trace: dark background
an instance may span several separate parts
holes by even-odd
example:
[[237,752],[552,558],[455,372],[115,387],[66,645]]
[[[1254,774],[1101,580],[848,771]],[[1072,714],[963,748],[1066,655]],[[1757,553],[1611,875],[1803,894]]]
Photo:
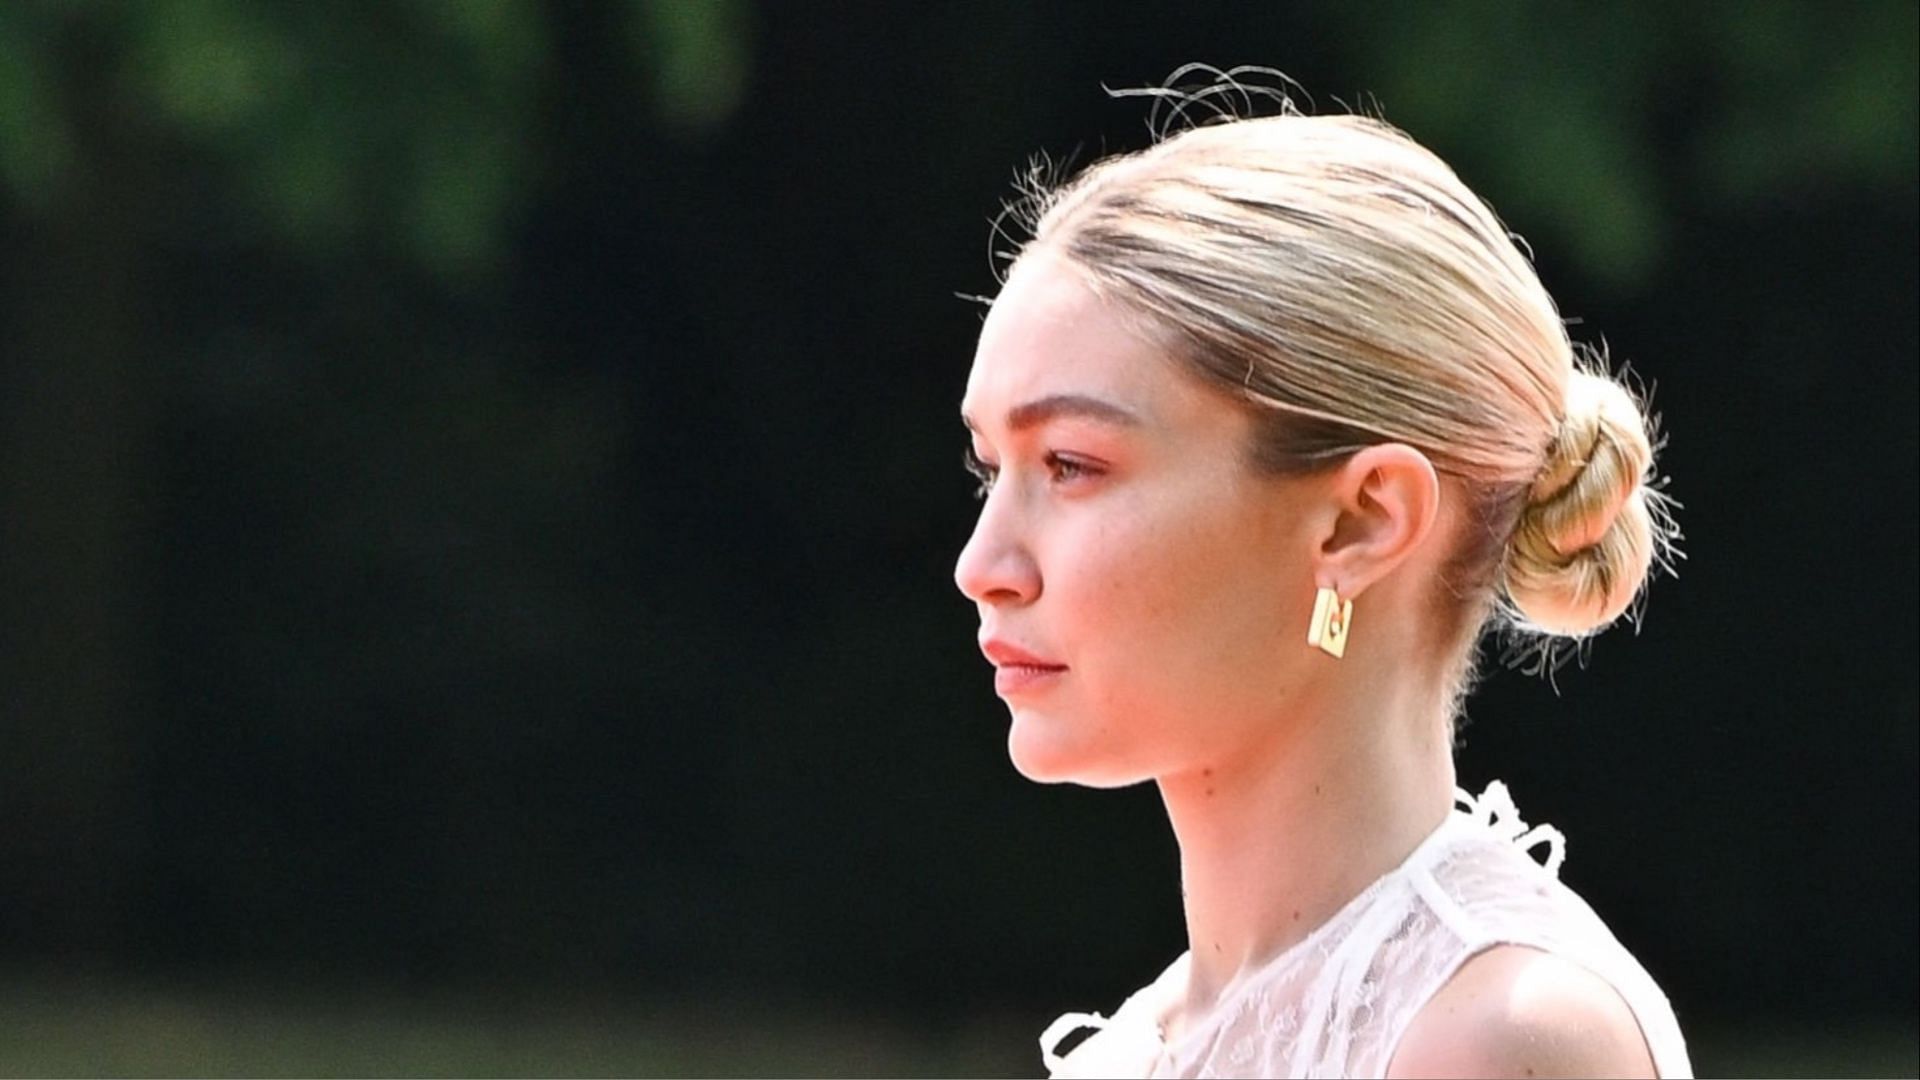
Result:
[[[489,1001],[495,1035],[553,995],[635,1026],[703,1015],[724,1050],[727,1010],[797,1010],[906,1035],[898,1070],[1035,1068],[1030,1039],[1059,1010],[1113,1006],[1182,948],[1175,855],[1154,794],[1030,787],[1004,761],[1004,718],[949,571],[974,515],[956,412],[980,311],[954,294],[992,292],[987,223],[1031,153],[1086,161],[1146,144],[1145,107],[1101,90],[1156,83],[1187,60],[1280,67],[1327,109],[1375,109],[1447,158],[1528,240],[1573,329],[1654,384],[1689,558],[1655,590],[1643,632],[1616,629],[1554,683],[1503,670],[1474,699],[1459,761],[1467,787],[1505,778],[1524,813],[1570,835],[1565,872],[1669,990],[1704,1071],[1788,1060],[1736,1057],[1786,1030],[1832,1038],[1830,1069],[1913,1068],[1916,1015],[1916,7],[1908,0],[1838,4],[1379,4],[563,2],[262,4],[225,0],[27,2],[0,7],[0,972],[0,1068],[17,1071],[558,1069],[857,1070],[847,1035],[759,1058],[342,1057],[204,1049],[226,1002],[297,992],[313,1001]],[[1010,1046],[955,1064],[911,1050],[986,1017],[1004,1018]],[[123,1024],[99,1002],[161,1015],[121,1057],[51,1045]]]

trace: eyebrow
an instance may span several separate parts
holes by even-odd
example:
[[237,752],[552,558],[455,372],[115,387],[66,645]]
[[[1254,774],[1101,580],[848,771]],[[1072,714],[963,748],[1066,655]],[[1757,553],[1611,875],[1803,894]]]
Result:
[[[1021,432],[1063,417],[1075,417],[1122,427],[1140,427],[1142,419],[1132,411],[1102,399],[1080,394],[1057,394],[1026,402],[1011,409],[1007,415],[1006,426],[1010,431]],[[961,418],[968,430],[975,430],[974,421],[963,412]]]

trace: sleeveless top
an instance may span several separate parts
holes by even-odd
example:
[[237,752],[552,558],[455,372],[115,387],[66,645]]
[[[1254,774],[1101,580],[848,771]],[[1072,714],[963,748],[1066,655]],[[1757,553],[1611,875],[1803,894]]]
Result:
[[[1210,1010],[1170,1045],[1161,1039],[1162,1021],[1185,995],[1191,953],[1182,955],[1157,980],[1129,998],[1111,1018],[1082,1013],[1062,1015],[1040,1038],[1043,1060],[1054,1077],[1382,1077],[1413,1017],[1470,957],[1497,945],[1529,946],[1577,962],[1607,981],[1631,1008],[1661,1077],[1692,1077],[1691,1065],[1671,1005],[1654,981],[1583,900],[1557,879],[1565,843],[1557,830],[1545,825],[1529,828],[1520,818],[1503,784],[1494,781],[1478,799],[1456,790],[1457,809],[1397,867],[1375,881],[1311,934],[1229,988]],[[1063,1056],[1054,1051],[1064,1036],[1088,1026],[1097,1030]],[[1543,845],[1549,849],[1544,866],[1528,852]]]

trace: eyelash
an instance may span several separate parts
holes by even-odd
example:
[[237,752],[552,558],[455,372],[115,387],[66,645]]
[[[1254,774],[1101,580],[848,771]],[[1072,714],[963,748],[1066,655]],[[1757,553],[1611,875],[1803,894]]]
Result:
[[[1068,458],[1054,452],[1048,452],[1044,459],[1053,480],[1058,483],[1081,477],[1094,475],[1099,471],[1087,463]],[[991,490],[999,474],[999,466],[984,462],[970,446],[964,452],[964,462],[966,469],[980,482],[974,493],[975,499],[984,499]]]
[[984,499],[989,492],[997,473],[997,467],[987,465],[972,448],[968,447],[964,451],[963,462],[965,469],[979,482],[973,493],[976,499]]

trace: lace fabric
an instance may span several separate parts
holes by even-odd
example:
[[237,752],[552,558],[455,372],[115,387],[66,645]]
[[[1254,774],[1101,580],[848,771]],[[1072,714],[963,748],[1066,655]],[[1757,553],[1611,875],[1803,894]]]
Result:
[[[1073,1012],[1055,1021],[1040,1038],[1043,1058],[1052,1077],[1383,1076],[1401,1037],[1421,1007],[1475,954],[1502,943],[1534,947],[1578,962],[1610,983],[1635,1014],[1661,1077],[1692,1076],[1683,1040],[1665,995],[1591,909],[1555,876],[1564,857],[1564,838],[1549,826],[1527,826],[1501,783],[1495,782],[1478,798],[1457,791],[1458,809],[1399,866],[1374,882],[1305,939],[1242,980],[1171,1045],[1162,1038],[1163,1020],[1185,993],[1189,957],[1183,954],[1156,981],[1129,998],[1111,1018]],[[1089,1026],[1096,1032],[1063,1057],[1052,1050],[1068,1033]],[[1544,866],[1526,853],[1545,846]]]

